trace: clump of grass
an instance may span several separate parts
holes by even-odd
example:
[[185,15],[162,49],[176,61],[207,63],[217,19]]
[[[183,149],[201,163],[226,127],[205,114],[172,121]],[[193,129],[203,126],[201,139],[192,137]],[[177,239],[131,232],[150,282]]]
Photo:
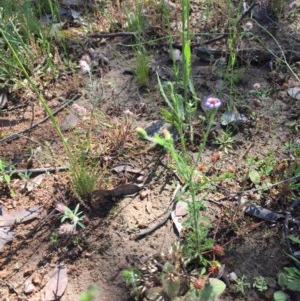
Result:
[[136,70],[135,75],[136,73],[136,79],[139,85],[144,86],[148,86],[149,82],[149,60],[145,50],[143,49],[141,49],[136,52]]
[[72,179],[73,184],[76,192],[81,198],[86,199],[84,200],[90,199],[92,193],[95,189],[96,183],[99,177],[97,169],[92,167],[90,163],[85,156],[82,155],[77,162],[78,163],[71,164],[71,168],[70,168]]

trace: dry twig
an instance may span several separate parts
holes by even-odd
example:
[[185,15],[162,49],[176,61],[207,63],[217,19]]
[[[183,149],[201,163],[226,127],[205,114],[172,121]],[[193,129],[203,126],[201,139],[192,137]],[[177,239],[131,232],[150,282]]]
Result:
[[[29,131],[36,127],[42,123],[43,123],[49,119],[49,116],[46,116],[46,117],[37,122],[33,124],[29,127],[19,132],[20,133],[13,134],[7,137],[0,139],[0,143],[9,142],[19,138],[24,134]],[[59,112],[67,106],[72,102],[76,100],[79,95],[77,93],[72,99],[65,103],[61,106],[52,112],[53,115],[57,114]]]
[[167,212],[159,222],[148,228],[140,231],[137,233],[135,239],[140,239],[145,236],[152,233],[153,232],[160,227],[165,224],[168,219],[170,218],[171,214],[172,211],[174,207],[175,201],[176,196],[181,186],[180,184],[177,184],[177,186],[173,194],[169,208]]

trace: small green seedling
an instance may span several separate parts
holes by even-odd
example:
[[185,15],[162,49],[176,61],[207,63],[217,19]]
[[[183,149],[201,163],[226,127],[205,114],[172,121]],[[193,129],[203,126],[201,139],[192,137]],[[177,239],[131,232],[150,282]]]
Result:
[[79,301],[91,301],[95,300],[95,299],[99,294],[99,292],[96,286],[92,285],[85,290],[85,291],[80,294]]
[[70,219],[71,220],[74,227],[75,229],[78,224],[81,228],[84,228],[83,220],[84,216],[82,211],[79,212],[79,205],[78,203],[73,212],[69,207],[68,207],[64,205],[63,212],[61,219],[62,224],[66,219]]
[[249,93],[253,95],[258,99],[261,101],[265,100],[270,95],[271,89],[270,89],[267,87],[260,87],[256,86],[258,87],[254,87],[254,89],[249,91]]
[[56,244],[58,240],[58,230],[56,229],[54,229],[51,234],[50,236],[50,240],[51,244]]
[[6,163],[4,159],[0,159],[0,184],[9,186],[9,185],[11,181],[11,177],[14,172],[14,169],[12,164],[10,164]]
[[265,292],[268,288],[267,282],[265,277],[261,276],[258,276],[254,278],[253,287],[253,288],[257,289],[258,292]]
[[214,144],[218,145],[220,150],[225,151],[223,152],[228,153],[229,150],[232,149],[233,140],[232,135],[232,133],[227,131],[223,131],[220,135],[221,136],[217,137],[215,142],[214,143]]
[[131,287],[131,295],[136,299],[134,300],[138,300],[145,288],[144,287],[142,284],[142,275],[140,271],[134,268],[130,268],[122,270],[121,274],[126,284],[127,285]]
[[245,295],[245,290],[246,288],[250,288],[251,286],[251,284],[247,282],[247,279],[245,275],[244,275],[241,277],[236,279],[235,282],[235,288],[236,292],[241,293],[243,295]]

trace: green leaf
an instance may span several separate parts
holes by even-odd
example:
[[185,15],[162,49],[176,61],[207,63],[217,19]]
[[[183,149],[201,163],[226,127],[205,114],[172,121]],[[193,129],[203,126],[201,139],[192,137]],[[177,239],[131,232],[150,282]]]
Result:
[[98,292],[98,291],[96,287],[94,286],[90,286],[88,289],[80,294],[80,298],[79,301],[91,301],[95,300],[96,296],[97,298]]
[[288,289],[292,291],[296,291],[299,292],[300,290],[300,279],[295,279],[291,281],[288,281],[287,286]]
[[139,127],[136,129],[136,131],[140,138],[145,139],[147,139],[148,136],[147,133],[143,128]]
[[162,280],[163,288],[164,292],[168,295],[171,300],[174,300],[176,297],[179,291],[180,287],[180,283],[178,275],[175,279],[169,279],[167,274],[163,276]]
[[287,301],[287,297],[289,297],[282,291],[279,291],[275,292],[273,296],[275,301]]
[[166,121],[172,123],[174,120],[173,114],[172,114],[167,110],[163,108],[160,109],[160,110],[163,117]]
[[278,284],[279,284],[281,288],[285,288],[286,287],[287,279],[284,273],[280,273],[278,276]]
[[74,215],[77,215],[77,213],[79,209],[79,203],[78,203],[75,208],[74,211]]
[[257,184],[259,184],[261,180],[260,177],[259,173],[255,170],[251,170],[249,173],[249,177],[252,183]]
[[290,258],[297,263],[300,264],[300,261],[295,257],[289,254],[287,254],[289,258]]
[[61,217],[61,222],[63,222],[69,217],[65,215]]
[[288,237],[291,241],[300,245],[300,238],[292,235],[289,235]]
[[8,184],[9,184],[11,179],[9,175],[7,174],[5,174],[4,177],[4,181]]

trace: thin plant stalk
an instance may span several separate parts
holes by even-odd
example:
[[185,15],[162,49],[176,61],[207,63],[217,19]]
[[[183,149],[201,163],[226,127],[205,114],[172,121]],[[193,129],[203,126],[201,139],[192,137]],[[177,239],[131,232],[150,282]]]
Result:
[[39,100],[47,114],[60,138],[67,153],[70,163],[71,172],[75,173],[75,177],[78,177],[78,171],[76,168],[76,159],[73,155],[65,138],[61,130],[59,125],[54,116],[46,101],[31,78],[30,77],[27,71],[21,61],[19,56],[10,42],[2,28],[0,28],[0,32],[2,35],[8,46],[21,70],[28,81],[30,87],[38,97]]

